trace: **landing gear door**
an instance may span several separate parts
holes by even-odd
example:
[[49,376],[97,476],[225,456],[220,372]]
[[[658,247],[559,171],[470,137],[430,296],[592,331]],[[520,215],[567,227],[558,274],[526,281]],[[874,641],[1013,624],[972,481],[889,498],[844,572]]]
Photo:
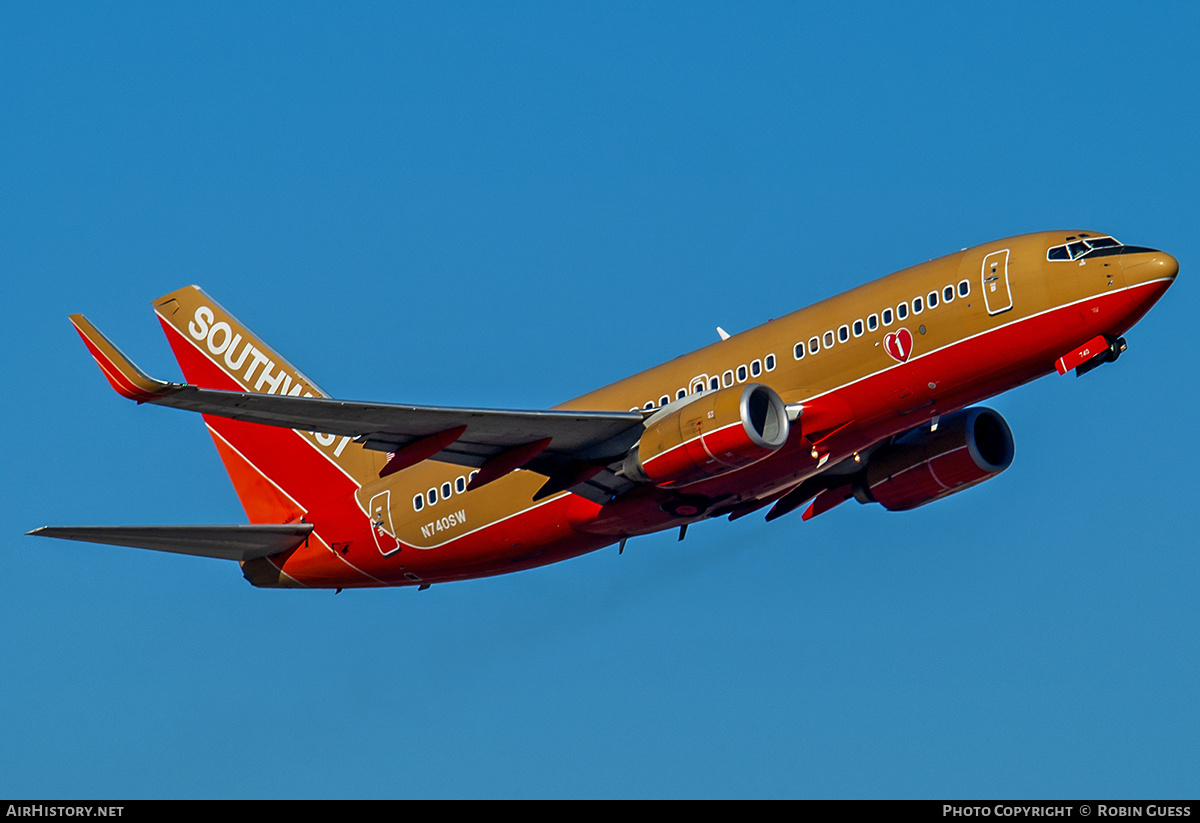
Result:
[[1009,282],[1008,269],[1009,249],[989,253],[983,260],[981,275],[983,292],[988,313],[993,316],[1012,309],[1013,303]]
[[372,532],[376,546],[383,555],[387,556],[401,549],[400,543],[395,536],[395,530],[392,522],[390,508],[390,490],[386,490],[371,497],[368,507],[368,513],[371,520]]

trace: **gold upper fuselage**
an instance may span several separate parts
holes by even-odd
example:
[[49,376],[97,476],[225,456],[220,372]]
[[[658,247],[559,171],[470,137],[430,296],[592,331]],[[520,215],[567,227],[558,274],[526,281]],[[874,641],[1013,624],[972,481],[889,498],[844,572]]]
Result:
[[[1177,260],[1165,252],[1139,247],[1119,247],[1126,253],[1072,260],[1048,260],[1048,250],[1067,242],[1066,238],[1104,238],[1100,232],[1039,232],[991,242],[910,267],[715,343],[569,401],[558,408],[585,409],[641,408],[690,393],[702,380],[709,389],[713,377],[720,377],[722,387],[748,381],[770,384],[788,403],[801,402],[896,364],[882,346],[884,335],[906,326],[920,339],[914,358],[1001,325],[1108,292],[1153,281],[1171,282],[1178,270]],[[1008,307],[989,312],[984,259],[1007,249],[1007,285],[1013,297]],[[755,365],[773,354],[776,368],[753,373]],[[1129,327],[1116,324],[1112,333],[1119,334]],[[795,356],[797,345],[805,348],[802,359]],[[1146,309],[1162,294],[1159,290],[1147,304]],[[884,323],[884,312],[891,312],[891,322]],[[1053,370],[1053,359],[1046,363],[1046,372]],[[872,316],[879,318],[870,329]]]

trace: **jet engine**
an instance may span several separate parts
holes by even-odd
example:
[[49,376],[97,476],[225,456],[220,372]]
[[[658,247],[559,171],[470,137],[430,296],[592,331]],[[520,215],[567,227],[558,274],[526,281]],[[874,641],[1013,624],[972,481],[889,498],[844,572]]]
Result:
[[696,394],[667,405],[647,420],[641,438],[623,461],[624,474],[631,479],[667,487],[679,487],[739,469],[768,457],[788,440],[789,424],[785,404],[775,391],[763,384],[753,383]]
[[977,406],[940,418],[935,430],[923,426],[908,433],[871,455],[867,467],[853,487],[854,496],[862,503],[878,502],[891,512],[909,510],[971,487],[1000,473],[1011,464],[1014,454],[1014,443],[1009,426],[999,413]]

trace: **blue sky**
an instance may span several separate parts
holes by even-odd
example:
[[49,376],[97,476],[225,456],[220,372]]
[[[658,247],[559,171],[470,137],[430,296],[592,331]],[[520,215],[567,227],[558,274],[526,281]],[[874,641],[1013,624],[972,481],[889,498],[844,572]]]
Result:
[[[0,9],[0,235],[7,384],[1,420],[8,434],[0,522],[0,797],[440,797],[444,796],[1195,797],[1200,766],[1200,566],[1194,534],[1197,384],[1194,327],[1199,117],[1193,4],[862,5],[574,4],[2,4]],[[153,375],[179,378],[149,300],[196,282],[337,397],[400,402],[533,408],[547,406],[712,341],[718,324],[734,332],[914,263],[999,237],[1046,228],[1092,228],[1178,256],[1181,279],[1131,334],[1124,358],[1081,379],[1050,377],[995,399],[1017,438],[1015,465],[986,485],[906,515],[850,503],[814,520],[744,518],[651,537],[541,570],[430,589],[332,593],[253,590],[227,562],[23,537],[40,524],[238,522],[244,517],[198,417],[124,402],[108,389],[65,318],[83,310]]]

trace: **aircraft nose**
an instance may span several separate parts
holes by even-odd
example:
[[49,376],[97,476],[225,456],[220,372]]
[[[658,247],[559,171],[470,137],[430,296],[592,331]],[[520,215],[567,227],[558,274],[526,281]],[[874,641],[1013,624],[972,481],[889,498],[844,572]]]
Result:
[[1179,265],[1177,259],[1165,252],[1146,248],[1145,252],[1127,256],[1127,260],[1122,260],[1122,269],[1127,278],[1136,282],[1145,282],[1165,279],[1171,281],[1177,276]]
[[1165,252],[1159,252],[1151,262],[1160,267],[1162,271],[1162,276],[1168,277],[1174,280],[1179,270],[1179,265],[1177,259]]

